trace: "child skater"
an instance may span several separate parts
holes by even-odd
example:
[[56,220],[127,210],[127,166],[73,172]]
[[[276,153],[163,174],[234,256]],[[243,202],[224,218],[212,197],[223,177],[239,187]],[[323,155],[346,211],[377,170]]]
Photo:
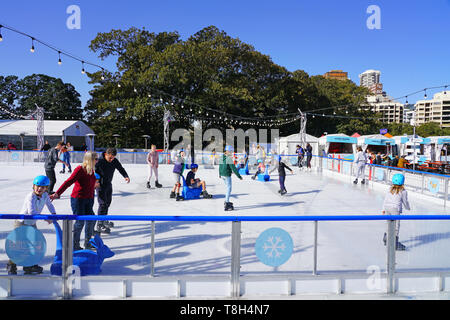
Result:
[[257,161],[258,165],[256,173],[252,176],[252,179],[255,180],[258,174],[262,174],[265,173],[266,167],[263,159],[258,159]]
[[280,189],[278,192],[282,195],[286,194],[287,192],[286,188],[285,187],[286,172],[285,169],[288,169],[293,175],[293,170],[287,166],[284,162],[283,163],[280,155],[278,158],[278,169],[279,179]]
[[170,198],[175,198],[177,202],[178,201],[182,201],[185,199],[180,194],[181,183],[180,182],[181,175],[183,174],[185,167],[184,159],[185,155],[184,151],[182,150],[181,150],[174,160],[174,165],[173,172],[175,183],[170,195]]
[[[37,176],[33,182],[33,190],[26,197],[21,211],[20,212],[21,215],[40,215],[44,207],[46,205],[51,214],[56,214],[55,208],[48,194],[48,190],[50,183],[50,179],[45,176]],[[39,274],[43,272],[43,267],[36,265],[31,266],[24,266],[23,269],[25,275],[34,274]],[[36,228],[36,220],[16,220],[14,226],[16,228],[26,225]],[[9,275],[17,275],[17,266],[11,259],[7,264],[7,270]],[[51,220],[46,221],[51,224]]]
[[209,199],[213,197],[213,196],[209,194],[206,190],[206,185],[205,181],[203,181],[197,178],[196,180],[195,175],[198,170],[198,165],[196,164],[191,164],[191,170],[187,175],[186,179],[186,183],[189,188],[197,188],[202,187],[202,191],[201,195],[202,195],[204,199]]
[[233,153],[233,147],[228,145],[225,147],[225,151],[219,165],[219,176],[225,183],[227,189],[226,194],[224,205],[224,210],[227,211],[234,210],[233,203],[229,202],[232,188],[232,181],[231,176],[233,172],[241,181],[242,177],[239,173],[236,167],[233,163],[233,161],[231,157]]
[[156,149],[156,145],[153,144],[151,147],[151,151],[148,153],[147,158],[147,162],[149,166],[149,171],[147,184],[147,188],[151,189],[150,181],[152,177],[152,176],[154,172],[155,178],[155,187],[157,188],[161,188],[162,186],[158,181],[158,175],[159,157],[159,153]]
[[[395,174],[392,179],[392,185],[384,201],[382,214],[393,215],[401,215],[403,206],[408,210],[410,210],[410,206],[408,201],[407,192],[404,187],[405,177],[401,174]],[[400,220],[396,220],[396,250],[402,251],[407,249],[404,245],[397,240],[399,240],[399,236]],[[384,233],[383,241],[385,246],[387,241],[387,235],[388,234]]]

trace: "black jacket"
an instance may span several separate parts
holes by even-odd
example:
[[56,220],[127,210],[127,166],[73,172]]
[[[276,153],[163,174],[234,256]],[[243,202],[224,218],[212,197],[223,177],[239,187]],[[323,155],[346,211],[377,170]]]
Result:
[[286,176],[285,168],[286,170],[286,168],[291,171],[292,171],[285,163],[280,161],[279,163],[278,170],[279,176]]
[[124,178],[128,178],[128,175],[126,171],[122,166],[120,162],[119,162],[116,157],[113,161],[110,162],[106,161],[103,153],[103,158],[99,159],[95,167],[95,172],[99,174],[100,176],[100,184],[103,185],[107,184],[111,184],[113,178],[114,172],[117,169]]

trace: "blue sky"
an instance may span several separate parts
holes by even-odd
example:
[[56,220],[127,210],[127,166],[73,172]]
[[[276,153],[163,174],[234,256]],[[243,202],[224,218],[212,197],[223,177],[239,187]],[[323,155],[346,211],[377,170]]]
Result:
[[[346,0],[290,1],[244,0],[214,1],[196,0],[192,1],[178,0],[161,1],[145,0],[114,1],[98,0],[44,0],[38,1],[16,0],[2,2],[0,9],[0,23],[10,26],[84,59],[114,70],[114,60],[102,61],[87,47],[98,32],[107,32],[113,29],[127,29],[133,26],[155,32],[176,31],[185,39],[206,26],[214,25],[228,34],[254,46],[259,51],[270,56],[274,62],[292,71],[301,69],[312,75],[322,74],[333,69],[341,69],[348,72],[351,80],[359,84],[358,75],[369,68],[382,71],[381,80],[387,93],[396,98],[424,88],[450,84],[450,0]],[[35,54],[30,53],[31,39],[2,29],[3,40],[0,44],[0,74],[23,77],[35,73],[44,73],[72,83],[81,94],[83,105],[89,98],[89,92],[92,88],[86,75],[81,75],[81,63],[63,57],[63,66],[58,66],[56,53],[37,44]],[[66,27],[66,21],[69,17],[65,10],[71,5],[78,5],[81,10],[81,30],[71,30]],[[381,11],[381,30],[370,30],[365,23],[370,16],[366,11],[370,5],[378,5]],[[410,103],[423,98],[422,94],[408,98]]]

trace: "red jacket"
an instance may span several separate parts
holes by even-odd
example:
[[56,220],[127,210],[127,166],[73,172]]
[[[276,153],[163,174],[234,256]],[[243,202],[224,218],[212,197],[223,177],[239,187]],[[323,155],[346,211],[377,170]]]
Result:
[[60,197],[64,191],[68,188],[75,183],[71,196],[72,198],[89,199],[94,198],[95,192],[95,185],[96,181],[95,174],[89,175],[87,173],[82,166],[78,166],[73,172],[71,176],[64,182],[56,192]]

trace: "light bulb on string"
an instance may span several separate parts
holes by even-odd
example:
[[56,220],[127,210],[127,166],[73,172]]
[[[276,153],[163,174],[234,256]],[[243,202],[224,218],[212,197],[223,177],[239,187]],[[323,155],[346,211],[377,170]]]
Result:
[[32,53],[36,52],[35,51],[34,42],[34,38],[31,38],[32,42],[32,45],[30,51]]
[[61,57],[61,53],[62,52],[58,51],[58,64],[61,65],[62,63]]
[[83,74],[87,73],[86,72],[84,68],[84,61],[82,61],[82,68],[81,73]]
[[1,30],[3,26],[1,24],[0,27],[0,42],[4,41],[3,40],[3,37],[1,33]]
[[426,89],[424,89],[425,93],[424,94],[424,98],[427,99],[428,97],[426,91]]

